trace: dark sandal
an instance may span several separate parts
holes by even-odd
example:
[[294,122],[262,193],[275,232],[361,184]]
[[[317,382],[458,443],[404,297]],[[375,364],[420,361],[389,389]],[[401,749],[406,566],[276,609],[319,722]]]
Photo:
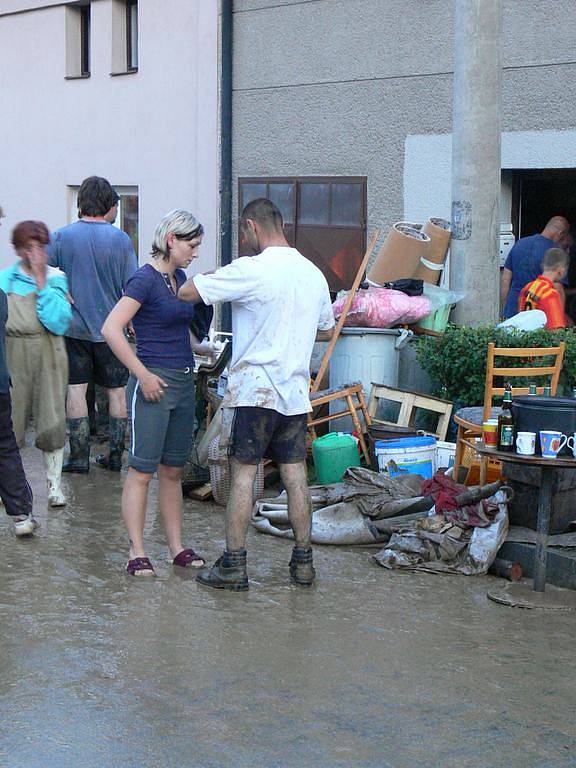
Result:
[[185,568],[189,567],[194,568],[203,568],[207,562],[192,549],[188,548],[183,550],[173,558],[173,565]]
[[133,576],[154,576],[156,575],[153,567],[148,557],[138,557],[128,561],[126,568],[127,573]]

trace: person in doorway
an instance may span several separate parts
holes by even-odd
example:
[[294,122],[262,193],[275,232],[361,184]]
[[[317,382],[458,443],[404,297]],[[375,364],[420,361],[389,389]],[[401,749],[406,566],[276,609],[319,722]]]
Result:
[[551,248],[545,253],[542,265],[542,273],[534,280],[529,283],[522,289],[519,301],[518,311],[522,311],[538,309],[544,311],[547,319],[546,328],[551,329],[566,327],[568,323],[565,314],[561,295],[554,285],[564,280],[568,270],[569,256],[562,248]]
[[542,270],[542,262],[545,252],[549,249],[557,246],[564,242],[570,229],[570,224],[564,216],[555,216],[550,219],[541,233],[519,239],[509,252],[502,272],[501,283],[501,298],[502,316],[506,319],[517,313],[518,302],[520,293],[525,285],[538,277]]
[[230,300],[233,311],[233,353],[223,407],[232,410],[233,418],[230,437],[231,492],[226,512],[226,549],[213,567],[201,570],[197,576],[198,583],[211,587],[239,591],[249,587],[246,565],[246,536],[252,510],[252,491],[258,465],[265,456],[276,461],[288,496],[288,510],[295,541],[289,568],[290,577],[297,585],[310,586],[315,578],[311,545],[311,502],[307,484],[306,455],[307,416],[311,409],[309,396],[310,360],[315,340],[329,340],[333,333],[334,319],[327,282],[320,270],[287,243],[281,213],[270,200],[256,199],[246,206],[241,217],[241,237],[256,255],[241,258],[209,275],[197,275],[180,287],[179,296],[188,301],[210,305]]
[[47,477],[49,505],[54,507],[66,505],[66,500],[61,487],[61,477],[66,430],[65,402],[68,377],[68,361],[63,336],[69,325],[72,315],[66,277],[60,270],[47,266],[46,248],[50,240],[49,231],[43,222],[30,220],[19,223],[12,232],[12,243],[19,258],[16,263],[0,272],[0,287],[8,297],[8,321],[6,325],[6,343],[7,359],[12,381],[12,415],[17,445],[23,446],[27,424],[33,419],[35,432],[35,445],[42,451]]
[[8,316],[8,301],[5,293],[0,289],[0,498],[7,514],[12,520],[16,537],[30,537],[39,525],[33,515],[33,498],[31,489],[26,477],[19,450],[13,430],[11,410],[10,381],[6,358],[5,329]]
[[67,414],[70,445],[70,455],[62,470],[66,472],[87,473],[89,469],[90,447],[90,429],[86,396],[89,382],[93,382],[107,389],[109,401],[109,450],[107,455],[100,455],[95,459],[102,468],[120,472],[125,444],[127,417],[125,401],[125,386],[128,379],[128,369],[119,362],[106,343],[101,332],[104,321],[121,296],[128,280],[137,269],[137,261],[130,237],[111,224],[118,204],[118,196],[106,179],[94,176],[84,180],[78,193],[79,221],[56,231],[53,236],[50,251],[50,264],[60,268],[67,276],[73,301],[73,317],[65,338],[69,362],[69,382],[67,398]]
[[[131,542],[126,572],[135,576],[154,576],[155,571],[145,552],[143,537],[149,484],[157,470],[159,481],[158,496],[173,564],[182,567],[202,567],[206,562],[191,548],[184,548],[182,541],[182,495],[181,478],[192,444],[195,411],[193,342],[197,344],[189,329],[194,318],[201,310],[178,298],[178,290],[186,281],[185,270],[196,257],[203,237],[203,227],[190,212],[174,209],[159,222],[154,235],[151,261],[140,268],[127,283],[125,293],[106,320],[101,331],[114,353],[131,374],[127,390],[132,432],[128,473],[123,489],[122,512]],[[123,330],[130,322],[133,326],[136,339],[136,354],[126,339]]]

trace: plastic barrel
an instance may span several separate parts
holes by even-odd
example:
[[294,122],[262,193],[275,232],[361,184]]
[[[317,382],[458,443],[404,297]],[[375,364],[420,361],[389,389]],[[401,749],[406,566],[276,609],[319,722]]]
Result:
[[344,471],[351,466],[360,466],[360,457],[356,441],[352,435],[341,433],[330,433],[314,440],[312,444],[312,452],[317,475],[318,484],[327,484],[339,482],[342,478]]
[[[388,464],[390,460],[394,461],[400,472],[407,472],[420,475],[426,479],[432,478],[436,470],[436,450],[437,442],[435,437],[427,436],[417,436],[391,440],[376,441],[375,450],[380,472],[388,471]],[[394,471],[389,474],[395,475]]]

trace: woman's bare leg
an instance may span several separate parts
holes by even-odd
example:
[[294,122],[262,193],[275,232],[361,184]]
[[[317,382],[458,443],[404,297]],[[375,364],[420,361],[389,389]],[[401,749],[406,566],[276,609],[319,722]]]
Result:
[[158,493],[159,503],[169,547],[173,558],[184,549],[182,542],[182,509],[183,501],[181,479],[183,471],[183,467],[174,467],[160,464],[158,471],[159,487]]
[[143,473],[130,466],[123,489],[122,500],[122,514],[130,539],[130,550],[129,559],[145,556],[143,538],[148,492],[149,484],[153,476],[151,473]]

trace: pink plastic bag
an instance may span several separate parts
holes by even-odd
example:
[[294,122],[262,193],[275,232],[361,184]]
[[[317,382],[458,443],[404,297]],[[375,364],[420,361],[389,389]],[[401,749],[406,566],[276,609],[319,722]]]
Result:
[[[357,291],[345,321],[345,326],[385,328],[400,324],[413,324],[431,312],[429,299],[425,296],[410,297],[399,291],[371,286],[367,289]],[[334,316],[337,320],[343,309],[347,296],[346,294],[336,300],[333,305]]]

